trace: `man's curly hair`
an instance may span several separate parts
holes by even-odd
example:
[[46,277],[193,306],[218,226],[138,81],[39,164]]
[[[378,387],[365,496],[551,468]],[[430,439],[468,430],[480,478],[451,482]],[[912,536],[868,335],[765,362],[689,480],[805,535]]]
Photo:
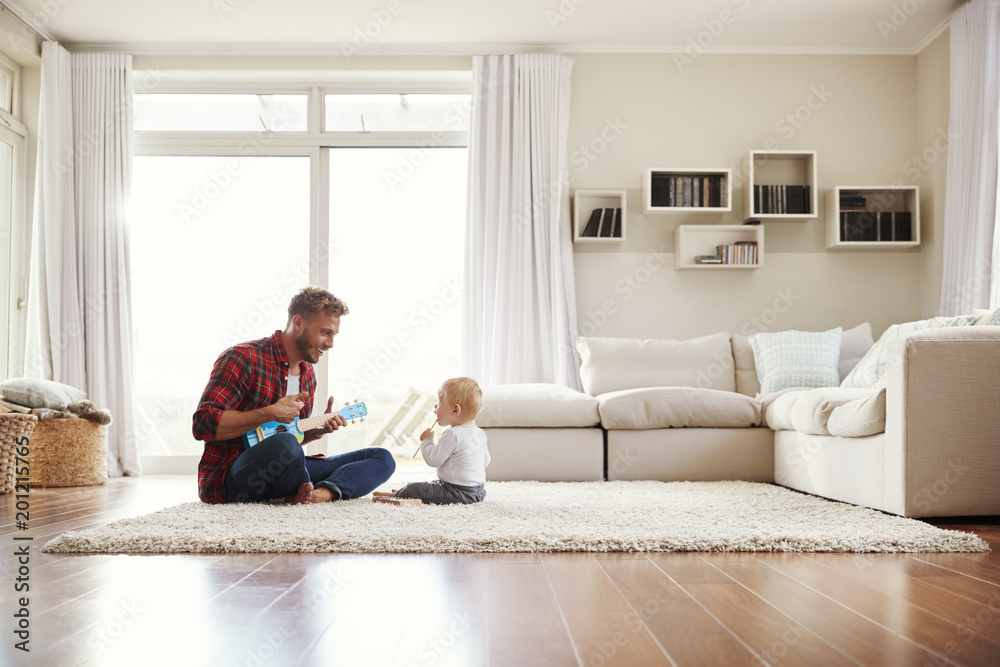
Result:
[[330,292],[322,288],[313,286],[307,286],[299,291],[292,299],[288,308],[288,321],[291,322],[292,318],[297,314],[307,318],[322,312],[328,315],[336,317],[349,314],[349,310],[345,302],[335,296]]

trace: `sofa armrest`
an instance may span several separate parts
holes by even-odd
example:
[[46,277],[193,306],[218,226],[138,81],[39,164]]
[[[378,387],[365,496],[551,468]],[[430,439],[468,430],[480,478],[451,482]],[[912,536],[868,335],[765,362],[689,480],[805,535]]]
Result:
[[1000,426],[1000,327],[969,326],[924,330],[890,344],[887,350],[886,439],[886,505],[890,511],[910,517],[988,515],[1000,515]]

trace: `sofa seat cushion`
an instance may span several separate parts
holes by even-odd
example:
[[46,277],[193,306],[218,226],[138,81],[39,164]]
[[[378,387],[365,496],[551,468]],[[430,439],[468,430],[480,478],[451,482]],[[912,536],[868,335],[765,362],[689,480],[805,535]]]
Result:
[[487,386],[483,388],[483,408],[474,421],[480,428],[527,427],[547,427],[556,428],[579,427],[593,427],[599,425],[598,401],[593,397],[564,386],[542,383],[529,383]]
[[[826,387],[813,389],[795,389],[769,395],[763,399],[763,422],[774,430],[792,430],[811,435],[838,435],[852,437],[872,434],[884,431],[885,415],[885,390],[858,388]],[[839,410],[843,410],[835,421],[833,415]],[[831,427],[831,420],[834,421],[836,432]]]
[[781,430],[795,430],[791,416],[791,410],[799,395],[810,390],[805,388],[790,387],[761,397],[762,411],[762,425],[776,431]]
[[650,429],[676,427],[734,428],[760,425],[761,415],[760,401],[736,392],[686,387],[657,387],[616,391],[598,395],[601,424],[606,429]]
[[830,415],[828,422],[828,430],[831,435],[845,437],[859,437],[878,434],[885,432],[886,418],[886,388],[882,387],[869,393],[866,397],[855,399],[835,408]]

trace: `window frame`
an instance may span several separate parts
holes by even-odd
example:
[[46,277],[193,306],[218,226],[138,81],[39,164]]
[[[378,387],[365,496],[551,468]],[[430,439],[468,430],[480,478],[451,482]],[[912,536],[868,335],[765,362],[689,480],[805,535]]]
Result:
[[0,111],[4,112],[14,119],[20,120],[21,69],[19,65],[5,55],[0,52],[0,72],[6,76],[7,82],[4,88],[1,99],[6,98],[6,104],[0,104]]

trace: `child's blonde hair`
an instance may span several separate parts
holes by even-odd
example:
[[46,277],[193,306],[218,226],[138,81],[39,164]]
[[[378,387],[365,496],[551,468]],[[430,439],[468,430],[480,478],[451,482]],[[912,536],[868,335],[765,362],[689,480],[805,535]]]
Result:
[[463,418],[472,421],[482,409],[482,390],[474,379],[467,377],[460,377],[446,380],[439,389],[438,393],[440,399],[448,404],[457,404],[461,406]]

